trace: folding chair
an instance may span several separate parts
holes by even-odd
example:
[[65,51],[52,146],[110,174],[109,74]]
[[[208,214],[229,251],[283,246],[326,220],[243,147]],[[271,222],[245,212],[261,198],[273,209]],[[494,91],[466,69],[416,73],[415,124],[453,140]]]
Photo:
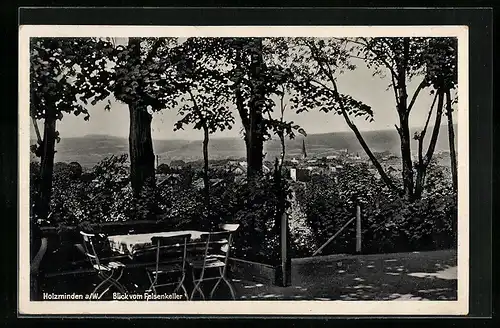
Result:
[[[151,238],[153,245],[156,245],[156,263],[155,267],[150,267],[146,268],[147,273],[151,284],[148,292],[152,292],[156,293],[157,288],[172,285],[176,285],[176,286],[173,292],[176,293],[181,287],[187,300],[188,298],[188,294],[184,284],[186,276],[186,247],[188,239],[190,239],[190,233],[173,237],[153,237]],[[160,276],[165,278],[164,282],[159,281]]]
[[119,282],[122,276],[125,265],[117,261],[111,261],[104,264],[100,259],[96,250],[95,234],[87,233],[79,231],[83,238],[83,245],[85,253],[98,276],[102,280],[95,288],[91,294],[96,294],[100,289],[104,289],[97,299],[101,299],[104,294],[113,286],[122,293],[126,293],[127,289]]
[[[234,288],[227,276],[227,268],[233,234],[239,227],[239,224],[221,224],[219,227],[224,231],[213,232],[207,233],[200,236],[201,243],[204,245],[203,249],[203,253],[193,256],[188,256],[187,261],[191,268],[194,287],[190,299],[192,300],[197,291],[204,300],[205,296],[201,288],[201,283],[212,280],[217,280],[208,297],[212,298],[215,291],[223,280],[229,288],[233,300],[236,300]],[[215,276],[207,277],[205,275],[208,270],[214,271]],[[189,250],[193,253],[200,249],[195,246]],[[212,269],[219,269],[217,270],[210,270]]]

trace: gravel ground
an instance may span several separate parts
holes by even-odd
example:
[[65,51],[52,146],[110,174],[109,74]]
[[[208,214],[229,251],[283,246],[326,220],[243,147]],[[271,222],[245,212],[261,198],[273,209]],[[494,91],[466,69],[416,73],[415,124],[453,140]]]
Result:
[[[302,259],[293,259],[292,264],[292,284],[288,287],[280,287],[239,280],[234,281],[237,298],[241,300],[401,300],[457,300],[457,260],[456,251],[446,250],[442,251],[350,256],[324,256]],[[48,279],[42,287],[44,292],[64,293],[69,291],[77,293],[89,293],[98,281],[94,275],[70,276]],[[148,286],[148,281],[143,270],[133,272],[128,272],[122,280],[130,290],[144,291]],[[229,299],[230,293],[223,283],[219,288],[214,298],[219,299]],[[207,285],[203,288],[209,293],[211,286]]]
[[284,288],[240,281],[236,283],[240,299],[278,299],[351,300],[457,300],[457,262],[456,251],[446,250],[444,251],[385,254],[339,257],[341,256],[330,256],[293,260],[292,265],[292,286]]

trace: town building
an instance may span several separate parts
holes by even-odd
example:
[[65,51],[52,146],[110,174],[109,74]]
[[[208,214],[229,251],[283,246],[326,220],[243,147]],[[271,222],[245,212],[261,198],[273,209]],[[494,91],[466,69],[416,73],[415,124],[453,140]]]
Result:
[[293,181],[304,182],[310,181],[311,177],[311,171],[307,169],[301,168],[290,168],[290,176]]

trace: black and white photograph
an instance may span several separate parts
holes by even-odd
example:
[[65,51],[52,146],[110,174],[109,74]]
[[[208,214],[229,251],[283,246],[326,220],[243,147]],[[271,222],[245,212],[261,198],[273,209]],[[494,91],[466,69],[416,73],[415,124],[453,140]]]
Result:
[[20,26],[20,34],[20,167],[20,249],[19,284],[20,312],[32,314],[383,314],[467,314],[468,305],[468,187],[467,28],[459,26],[354,27],[204,27]]

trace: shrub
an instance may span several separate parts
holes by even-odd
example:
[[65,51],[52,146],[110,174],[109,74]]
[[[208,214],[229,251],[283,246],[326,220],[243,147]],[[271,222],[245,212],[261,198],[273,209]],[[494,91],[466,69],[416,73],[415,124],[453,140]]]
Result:
[[[303,209],[301,204],[297,201],[295,192],[293,191],[291,205],[288,215],[290,231],[290,237],[291,241],[290,246],[291,257],[299,257],[308,256],[319,247],[317,243],[316,235],[313,232],[310,225],[307,221],[307,216]],[[299,187],[295,185],[291,188],[295,190]]]
[[83,173],[83,169],[81,165],[77,162],[70,162],[69,165],[70,174],[70,178],[74,180],[76,179],[80,179]]
[[[362,219],[362,249],[364,253],[380,253],[451,248],[456,246],[457,198],[441,168],[432,164],[427,177],[425,191],[421,199],[410,203],[394,195],[363,166],[346,166],[336,182],[334,176],[326,175],[314,176],[310,182],[294,188],[298,204],[305,217],[304,221],[317,244],[298,239],[294,239],[293,250],[303,256],[309,256],[355,215],[356,204],[360,204]],[[325,248],[323,253],[353,253],[355,249],[355,226],[353,223]]]
[[36,211],[36,206],[35,206],[39,196],[40,171],[40,164],[37,162],[30,162],[30,191],[29,196],[30,194],[30,223],[40,225],[44,223],[39,220]]
[[[291,236],[291,253],[293,257],[310,256],[348,221],[355,216],[356,204],[360,205],[362,217],[363,253],[378,253],[441,249],[455,247],[457,243],[457,198],[443,169],[433,164],[429,169],[424,192],[420,200],[409,203],[397,197],[363,165],[345,165],[343,171],[336,176],[328,174],[313,175],[310,182],[289,184],[286,180],[272,172],[251,180],[220,169],[210,169],[209,177],[217,181],[210,186],[211,212],[206,213],[202,190],[192,184],[200,172],[187,165],[177,168],[175,178],[145,193],[154,196],[158,211],[153,214],[173,230],[194,229],[215,230],[219,223],[240,223],[241,227],[235,239],[233,255],[240,258],[272,264],[276,264],[279,257],[279,220],[281,211],[288,211]],[[31,211],[32,222],[61,227],[61,241],[65,239],[64,226],[83,224],[146,219],[150,211],[146,196],[137,198],[133,196],[128,178],[127,155],[106,157],[87,173],[76,163],[58,163],[54,169],[53,196],[51,202],[52,213],[47,222],[37,222],[35,212]],[[351,224],[322,253],[353,253],[355,249],[355,225]],[[37,199],[39,172],[39,163],[30,163],[30,194],[32,203]]]
[[[306,217],[305,222],[310,229],[318,244],[313,246],[320,246],[325,242],[350,219],[354,216],[351,198],[347,195],[341,193],[336,182],[332,177],[325,175],[313,176],[310,182],[297,188],[296,193],[296,197]],[[338,236],[334,244],[332,243],[330,247],[334,246],[337,252],[346,252],[350,244],[351,236],[348,232]]]
[[241,227],[235,240],[235,250],[233,255],[240,258],[272,264],[277,262],[278,242],[276,231],[275,219],[278,199],[274,184],[272,177],[268,174],[250,181],[246,180],[236,187],[234,194],[237,195],[233,208],[235,209],[235,221],[240,223]]
[[[177,169],[175,179],[157,187],[152,195],[158,208],[157,219],[166,223],[173,230],[193,229],[206,230],[213,230],[221,223],[240,223],[241,227],[235,239],[233,255],[241,258],[275,264],[278,258],[278,240],[276,220],[280,212],[280,206],[286,208],[290,203],[280,201],[287,196],[288,185],[284,181],[270,173],[249,181],[243,177],[236,178],[235,174],[221,170],[209,170],[210,178],[217,180],[211,187],[211,212],[206,214],[203,198],[203,189],[198,189],[193,186],[193,181],[197,173],[191,166],[185,165]],[[79,230],[95,232],[90,225],[113,221],[123,221],[144,219],[147,205],[141,200],[133,197],[128,177],[128,169],[126,165],[127,155],[107,157],[88,172],[79,172],[79,165],[60,163],[54,172],[53,193],[51,201],[51,210],[52,214],[47,222],[39,223],[58,227],[61,244],[71,239],[67,226],[78,226]],[[31,192],[35,195],[37,190],[39,165],[32,162],[31,179]]]
[[[55,163],[54,170],[51,203],[51,214],[46,222],[39,222],[39,224],[58,225],[75,225],[84,221],[94,222],[117,221],[119,216],[116,212],[117,208],[116,203],[117,198],[123,200],[127,198],[122,194],[123,189],[128,183],[128,170],[125,166],[127,155],[107,157],[100,162],[89,172],[84,172],[80,165],[75,162],[69,164],[63,163]],[[31,178],[32,205],[35,201],[38,185],[39,165],[32,162],[31,173]],[[89,179],[83,177],[93,177]]]
[[173,173],[173,172],[169,166],[167,164],[163,163],[156,168],[156,173],[161,174],[168,174]]
[[159,208],[161,214],[159,216],[162,221],[166,222],[175,229],[194,229],[199,224],[203,217],[203,205],[202,196],[200,192],[191,186],[182,185],[179,186],[165,185],[156,192],[158,192],[157,196]]

